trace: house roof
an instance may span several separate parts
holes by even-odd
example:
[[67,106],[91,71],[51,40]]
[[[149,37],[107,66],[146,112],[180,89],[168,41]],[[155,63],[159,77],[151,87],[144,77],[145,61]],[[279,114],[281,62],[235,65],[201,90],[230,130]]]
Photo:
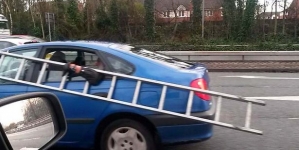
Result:
[[188,10],[192,9],[191,8],[191,0],[156,0],[155,3],[156,10],[160,11],[164,11],[177,9],[180,5],[182,5]]
[[205,8],[210,9],[217,9],[221,7],[222,7],[223,1],[224,0],[205,0]]
[[287,10],[295,10],[296,6],[296,2],[297,4],[297,9],[299,6],[299,0],[293,0],[289,7],[288,6]]
[[[192,0],[155,0],[155,6],[156,10],[161,11],[171,10],[176,9],[181,5],[183,5],[187,10],[191,10],[192,8]],[[205,0],[205,9],[217,9],[221,7],[222,7],[223,0]],[[144,0],[136,0],[142,3],[144,3]]]

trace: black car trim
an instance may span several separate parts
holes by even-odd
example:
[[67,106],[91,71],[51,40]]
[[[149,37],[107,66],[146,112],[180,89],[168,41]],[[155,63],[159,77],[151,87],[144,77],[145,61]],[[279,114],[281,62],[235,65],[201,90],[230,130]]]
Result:
[[95,119],[91,118],[70,118],[66,119],[67,121],[67,123],[74,124],[89,124],[94,123]]

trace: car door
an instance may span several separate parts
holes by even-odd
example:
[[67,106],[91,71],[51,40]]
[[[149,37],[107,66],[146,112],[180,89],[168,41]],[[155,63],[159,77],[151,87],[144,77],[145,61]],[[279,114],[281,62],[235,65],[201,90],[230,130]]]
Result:
[[[63,143],[77,142],[83,139],[93,138],[93,133],[100,118],[103,112],[107,107],[110,103],[105,101],[97,100],[85,97],[72,94],[34,87],[29,87],[27,92],[48,91],[53,92],[58,96],[60,100],[65,113],[68,125],[68,129],[67,133],[64,137],[60,142]],[[104,65],[106,70],[111,71],[111,68],[118,69],[123,68],[112,64],[124,64],[112,59],[112,56],[105,58],[107,56],[102,54],[99,50],[86,49],[77,47],[65,46],[66,47],[60,46],[59,47],[53,46],[46,46],[43,50],[43,54],[41,58],[52,59],[52,55],[53,57],[56,52],[59,52],[59,56],[62,56],[60,61],[73,62],[79,60],[84,61],[85,66],[96,69],[96,62],[99,57]],[[99,85],[95,86],[90,86],[88,93],[91,94],[101,96],[107,96],[111,83],[112,76],[107,76]],[[62,71],[56,70],[49,70],[45,75],[42,84],[54,87],[59,87],[60,83],[62,79]],[[79,92],[83,92],[84,86],[86,81],[83,77],[78,76],[73,78],[65,84],[65,88],[70,90]],[[42,64],[36,66],[35,70],[35,74],[40,74]],[[33,82],[38,80],[36,75]],[[91,133],[86,137],[85,133]],[[131,70],[135,70],[132,67]]]
[[[0,99],[4,97],[25,93],[27,90],[27,85],[5,80],[0,79]],[[5,56],[5,57],[1,66],[0,67],[0,76],[5,77],[11,78],[15,78],[16,73],[19,69],[20,64],[21,60],[20,58],[16,58],[8,56]],[[38,56],[40,51],[40,47],[26,47],[28,48],[14,49],[9,50],[10,53],[27,56],[32,57],[36,57]],[[31,77],[31,74],[33,70],[34,63],[31,61],[26,61],[25,66],[22,70],[19,80],[20,79],[25,81],[29,81]]]
[[[48,91],[53,92],[58,96],[60,100],[65,113],[68,125],[68,132],[61,141],[64,142],[76,142],[82,140],[83,136],[90,128],[94,124],[96,119],[106,107],[108,104],[107,102],[99,101],[92,100],[89,98],[84,97],[57,91],[53,91],[46,89],[34,87],[29,87],[27,92]],[[54,54],[59,52],[59,56],[63,56],[61,60],[68,62],[73,62],[79,58],[87,59],[87,62],[85,59],[86,66],[93,68],[96,61],[98,57],[97,51],[88,49],[84,49],[75,47],[61,46],[58,47],[54,46],[48,46],[43,48],[43,56],[40,58],[44,58],[52,60]],[[42,84],[54,87],[59,87],[60,83],[62,79],[62,70],[53,70],[49,69],[45,74],[43,79]],[[65,88],[73,91],[82,92],[86,82],[84,78],[79,76],[73,78],[65,84]],[[96,95],[105,96],[109,89],[111,81],[111,79],[107,79],[97,86],[91,86],[88,93]],[[35,74],[40,74],[42,64],[36,66],[35,70]],[[37,82],[37,76],[34,77],[33,82]]]

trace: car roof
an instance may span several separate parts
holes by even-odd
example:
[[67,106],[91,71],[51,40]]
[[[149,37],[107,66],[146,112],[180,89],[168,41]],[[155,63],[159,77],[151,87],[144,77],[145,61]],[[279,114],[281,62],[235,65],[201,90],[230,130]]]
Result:
[[9,37],[13,38],[17,38],[26,39],[33,40],[44,41],[46,41],[42,39],[34,36],[28,35],[10,35],[8,36],[3,38],[7,38],[8,37],[9,39]]
[[[5,50],[8,50],[18,48],[24,48],[34,46],[76,46],[90,48],[94,49],[103,48],[110,48],[116,49],[121,51],[125,51],[128,49],[118,49],[121,47],[129,47],[129,44],[115,43],[111,42],[97,41],[54,41],[50,42],[45,42],[37,43],[33,43],[22,45],[11,47],[5,48]],[[7,40],[5,39],[0,39],[1,40]],[[16,40],[21,40],[19,39],[13,39]],[[27,39],[26,41],[28,41]]]
[[13,43],[17,45],[22,44],[26,42],[30,42],[32,40],[25,39],[21,39],[9,38],[5,38],[1,39],[0,37],[0,41],[4,41]]

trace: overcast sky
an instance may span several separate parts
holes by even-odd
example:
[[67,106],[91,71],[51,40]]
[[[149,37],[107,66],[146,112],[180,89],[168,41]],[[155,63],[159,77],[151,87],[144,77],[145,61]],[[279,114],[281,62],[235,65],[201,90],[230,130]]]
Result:
[[[274,0],[266,0],[267,3],[268,1],[268,5],[266,11],[267,12],[271,12],[271,5],[276,1]],[[279,5],[283,6],[284,0],[277,0],[279,1],[278,6],[278,11],[283,11],[283,7],[279,7]],[[287,7],[291,4],[293,0],[287,0]],[[261,5],[265,4],[264,3],[264,0],[258,0]],[[275,10],[275,4],[273,7],[273,13]]]

